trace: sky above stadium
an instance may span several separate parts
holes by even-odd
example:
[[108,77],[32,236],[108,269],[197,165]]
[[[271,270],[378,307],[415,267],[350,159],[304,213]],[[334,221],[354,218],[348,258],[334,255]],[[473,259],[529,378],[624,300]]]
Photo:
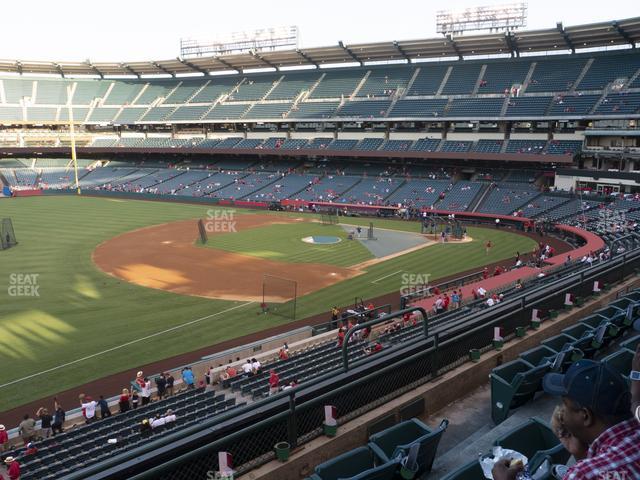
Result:
[[[269,27],[296,25],[300,30],[300,48],[334,45],[341,39],[345,44],[436,37],[435,13],[442,8],[459,9],[482,5],[504,4],[509,1],[478,1],[452,0],[448,2],[411,1],[375,2],[324,0],[316,2],[300,0],[245,0],[240,2],[215,0],[150,1],[146,0],[109,0],[105,2],[66,0],[59,2],[27,0],[3,2],[3,25],[0,32],[3,59],[78,61],[113,61],[162,60],[178,57],[180,38],[190,37],[212,39],[223,34]],[[558,20],[567,26],[639,16],[638,0],[618,0],[613,4],[579,1],[529,0],[528,23],[526,29],[553,28]]]

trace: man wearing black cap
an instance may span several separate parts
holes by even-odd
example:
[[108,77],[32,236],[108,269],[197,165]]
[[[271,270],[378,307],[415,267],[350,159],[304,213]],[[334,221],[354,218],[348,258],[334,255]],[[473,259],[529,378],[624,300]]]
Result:
[[[619,479],[623,480],[640,479],[640,422],[631,416],[631,395],[625,379],[614,369],[605,363],[588,360],[580,360],[572,365],[565,374],[549,373],[544,377],[543,386],[546,393],[562,397],[565,412],[563,418],[566,429],[581,442],[589,446],[587,457],[569,468],[562,480],[588,480]],[[494,480],[508,480],[515,479],[522,466],[509,467],[509,461],[497,462],[493,472]]]

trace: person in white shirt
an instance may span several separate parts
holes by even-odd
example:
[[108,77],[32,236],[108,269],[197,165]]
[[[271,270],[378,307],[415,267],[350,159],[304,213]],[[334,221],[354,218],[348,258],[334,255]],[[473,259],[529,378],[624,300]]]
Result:
[[491,297],[489,297],[486,302],[486,304],[489,308],[490,307],[494,306],[495,302],[493,298]]
[[261,365],[261,363],[257,360],[255,359],[256,358],[252,359],[252,370],[254,374],[260,373]]
[[477,290],[478,295],[482,298],[484,298],[486,295],[487,290],[482,287],[479,287]]
[[142,399],[141,401],[141,405],[146,405],[150,402],[151,392],[151,384],[150,380],[146,377],[145,376],[143,385],[141,386],[141,390],[140,395]]
[[83,411],[86,421],[86,423],[90,423],[95,420],[95,416],[97,403],[90,398],[92,397],[87,396],[81,398],[81,407]]
[[246,376],[250,376],[252,374],[253,370],[252,362],[248,359],[247,359],[246,363],[242,365],[242,367],[243,371]]
[[150,421],[152,429],[158,428],[158,427],[166,425],[166,421],[165,417],[161,417],[160,414],[156,414],[155,418]]
[[169,409],[169,411],[168,409],[164,418],[165,422],[165,424],[175,422],[176,420],[176,416],[173,412],[173,410]]

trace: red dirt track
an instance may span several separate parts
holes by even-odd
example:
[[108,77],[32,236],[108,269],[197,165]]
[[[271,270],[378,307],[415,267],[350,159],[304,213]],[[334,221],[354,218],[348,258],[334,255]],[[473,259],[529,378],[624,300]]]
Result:
[[[317,315],[274,327],[258,332],[208,346],[198,350],[171,357],[160,361],[144,365],[131,366],[131,369],[96,380],[59,393],[57,397],[66,410],[70,410],[78,406],[78,394],[82,392],[89,394],[95,397],[102,394],[106,397],[118,394],[123,387],[127,386],[138,370],[155,373],[198,361],[204,356],[230,349],[237,346],[251,343],[307,325],[317,325],[330,320],[330,311]],[[0,418],[7,428],[12,428],[18,425],[25,413],[33,414],[40,406],[53,407],[53,396],[32,402],[2,413]],[[513,231],[515,233],[527,236],[537,241],[542,241],[553,246],[558,254],[571,250],[571,246],[553,237],[545,237]],[[396,291],[382,296],[370,299],[364,298],[365,303],[372,302],[376,305],[391,304],[393,309],[398,309],[400,297]],[[460,272],[445,278],[438,279],[439,283],[464,276],[481,270],[477,268],[464,272]],[[184,230],[189,232],[189,242],[193,242],[193,233],[196,229],[195,222],[190,220],[188,228]],[[504,260],[487,265],[491,272],[498,265],[509,265],[509,261]],[[139,231],[146,232],[148,228]]]
[[[243,254],[210,248],[202,248],[195,245],[197,234],[197,220],[188,220],[148,227],[123,234],[100,244],[93,253],[94,263],[105,273],[142,286],[169,291],[174,293],[226,300],[262,302],[262,279],[264,274],[295,280],[297,284],[297,295],[302,296],[355,276],[362,273],[356,269],[320,264],[285,263]],[[308,220],[256,214],[247,214],[234,217],[236,231],[284,223],[300,223]],[[276,302],[290,299],[274,296],[266,299]]]

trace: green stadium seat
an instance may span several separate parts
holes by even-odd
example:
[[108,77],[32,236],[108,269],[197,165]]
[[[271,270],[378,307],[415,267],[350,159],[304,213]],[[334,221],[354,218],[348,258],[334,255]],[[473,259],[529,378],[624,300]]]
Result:
[[485,478],[482,469],[478,460],[477,459],[471,461],[465,465],[449,473],[449,474],[442,478],[442,480],[480,480]]
[[524,352],[520,354],[520,358],[528,363],[533,367],[545,364],[546,363],[552,363],[558,353],[552,349],[546,346],[542,345],[539,346]]
[[564,464],[569,458],[570,454],[560,442],[551,429],[549,425],[537,418],[531,418],[496,440],[494,445],[520,452],[529,459],[529,466],[531,471],[535,471],[546,458],[550,458],[553,464]]
[[640,344],[640,335],[637,335],[633,337],[626,340],[619,345],[623,348],[624,348],[628,349],[634,352],[639,344]]
[[543,376],[550,370],[550,364],[533,367],[527,362],[521,359],[517,359],[494,369],[490,374],[491,392],[491,402],[492,418],[495,424],[499,424],[507,418],[510,410],[521,406],[534,398],[536,392],[540,390]]
[[437,429],[432,430],[423,423],[414,418],[403,422],[373,435],[369,439],[369,447],[377,459],[379,463],[386,463],[395,458],[408,455],[410,447],[416,443],[420,444],[417,462],[419,466],[418,475],[430,471],[432,467],[440,440],[449,423],[447,419],[442,420]]
[[611,366],[626,378],[628,377],[631,370],[631,366],[632,360],[634,356],[634,352],[625,348],[622,349],[611,354],[602,359],[602,362],[609,364]]
[[374,456],[370,450],[366,447],[359,447],[336,457],[321,464],[314,469],[314,473],[308,480],[390,480],[394,478],[399,464],[399,460],[395,459],[376,466],[374,462]]

